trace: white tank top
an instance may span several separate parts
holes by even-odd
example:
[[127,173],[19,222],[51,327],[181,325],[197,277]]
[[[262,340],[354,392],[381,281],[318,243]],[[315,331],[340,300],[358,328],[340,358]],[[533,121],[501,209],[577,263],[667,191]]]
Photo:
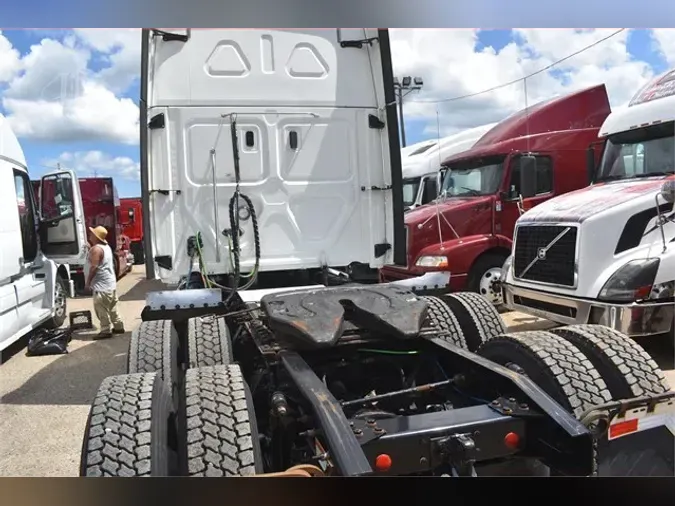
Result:
[[[93,247],[100,247],[103,251],[103,259],[97,270],[91,283],[91,288],[93,292],[110,293],[116,290],[116,278],[112,251],[109,245],[100,244]],[[87,272],[91,267],[90,255],[93,248],[91,248],[87,257]]]

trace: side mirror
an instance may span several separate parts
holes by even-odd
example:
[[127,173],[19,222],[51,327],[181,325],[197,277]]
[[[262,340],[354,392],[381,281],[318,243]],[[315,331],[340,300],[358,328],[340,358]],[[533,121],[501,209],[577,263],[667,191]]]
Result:
[[596,166],[595,159],[595,151],[592,147],[588,147],[586,153],[586,164],[588,183],[592,185]]
[[519,169],[520,196],[523,198],[529,198],[535,196],[537,192],[537,186],[536,157],[529,155],[523,155],[518,159]]
[[675,204],[675,180],[669,180],[664,182],[661,188],[660,192],[660,196],[668,203]]

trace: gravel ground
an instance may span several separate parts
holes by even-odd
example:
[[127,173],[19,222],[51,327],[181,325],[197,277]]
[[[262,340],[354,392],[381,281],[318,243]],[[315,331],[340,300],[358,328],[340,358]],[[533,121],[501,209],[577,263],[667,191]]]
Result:
[[[136,266],[135,271],[124,277],[118,284],[120,295],[120,311],[128,333],[103,341],[93,341],[91,337],[94,332],[90,331],[74,335],[67,355],[46,357],[25,357],[25,343],[20,343],[5,351],[0,371],[0,476],[33,476],[38,477],[77,476],[82,438],[90,404],[101,381],[108,376],[125,372],[126,355],[130,333],[140,322],[140,315],[146,291],[158,288],[155,283],[143,280],[143,266]],[[667,372],[671,385],[675,386],[675,373],[673,363],[673,351],[671,342],[653,340],[645,344],[647,349]],[[508,313],[503,315],[511,331],[545,329],[553,326],[550,322],[518,313]],[[69,299],[69,311],[92,309],[91,300],[87,298]]]

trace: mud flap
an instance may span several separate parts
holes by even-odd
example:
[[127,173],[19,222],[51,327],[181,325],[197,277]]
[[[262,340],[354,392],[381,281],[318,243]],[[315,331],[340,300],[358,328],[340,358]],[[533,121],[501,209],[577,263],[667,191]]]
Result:
[[658,476],[675,476],[675,392],[669,392],[655,397],[628,401],[618,408],[619,412],[611,418],[608,429],[598,442],[598,476],[643,476],[647,477]]
[[666,476],[675,476],[675,438],[670,429],[662,426],[649,429],[616,439],[600,441],[598,445],[598,475],[602,477],[609,476],[643,476],[647,477]]

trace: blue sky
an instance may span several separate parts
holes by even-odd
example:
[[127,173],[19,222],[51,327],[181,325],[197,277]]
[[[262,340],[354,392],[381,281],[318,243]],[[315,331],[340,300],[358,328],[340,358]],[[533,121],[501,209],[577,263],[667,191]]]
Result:
[[[397,30],[392,37],[401,43],[394,46],[394,64],[401,75],[421,75],[425,80],[425,89],[416,97],[410,97],[411,102],[428,97],[450,97],[486,88],[494,84],[508,81],[574,50],[574,40],[595,40],[602,36],[551,29],[539,32],[515,33],[510,30],[479,31],[473,40],[469,30]],[[46,165],[61,159],[65,167],[69,160],[78,160],[76,168],[83,173],[114,176],[121,196],[140,195],[140,188],[131,163],[139,161],[139,146],[128,139],[135,135],[128,118],[120,120],[119,134],[107,134],[106,120],[110,122],[110,131],[114,130],[116,101],[106,105],[106,118],[88,133],[85,126],[70,125],[82,134],[69,135],[67,141],[49,138],[49,134],[35,135],[40,123],[39,111],[30,117],[20,118],[18,110],[7,108],[6,100],[13,82],[0,83],[3,94],[0,109],[11,121],[35,122],[32,126],[26,126],[19,134],[33,178],[51,170]],[[666,42],[675,40],[664,32],[658,40],[650,30],[631,30],[624,41],[611,40],[607,42],[606,54],[598,52],[597,60],[579,59],[578,66],[571,59],[571,67],[550,72],[547,78],[554,79],[556,93],[599,79],[606,80],[613,106],[623,104],[646,78],[668,69],[665,53]],[[424,104],[406,105],[406,136],[409,145],[436,135],[436,109],[442,116],[442,133],[469,126],[463,119],[468,115],[463,108],[476,106],[475,124],[490,122],[521,108],[516,101],[496,95],[464,103],[439,106]],[[139,51],[132,39],[114,46],[95,39],[107,35],[100,32],[88,35],[73,46],[73,50],[85,48],[88,52],[86,75],[104,74],[117,63],[114,55],[126,50],[126,73],[139,72],[132,60]],[[69,30],[9,30],[1,33],[26,61],[32,47],[42,43],[44,39],[52,39],[66,47],[74,33]],[[117,99],[128,99],[138,104],[139,84],[136,74],[128,85],[114,91]],[[101,113],[96,105],[82,112],[84,124]],[[476,72],[484,73],[484,85],[476,79]],[[87,166],[87,160],[99,160],[98,165]],[[96,158],[87,157],[87,152],[100,152]],[[475,56],[475,63],[467,71],[462,65],[469,65]],[[532,91],[545,97],[547,89]],[[439,50],[438,54],[429,55],[430,47]],[[402,47],[409,47],[411,54],[404,53]],[[81,153],[75,158],[65,154]],[[56,119],[54,130],[60,129]]]

